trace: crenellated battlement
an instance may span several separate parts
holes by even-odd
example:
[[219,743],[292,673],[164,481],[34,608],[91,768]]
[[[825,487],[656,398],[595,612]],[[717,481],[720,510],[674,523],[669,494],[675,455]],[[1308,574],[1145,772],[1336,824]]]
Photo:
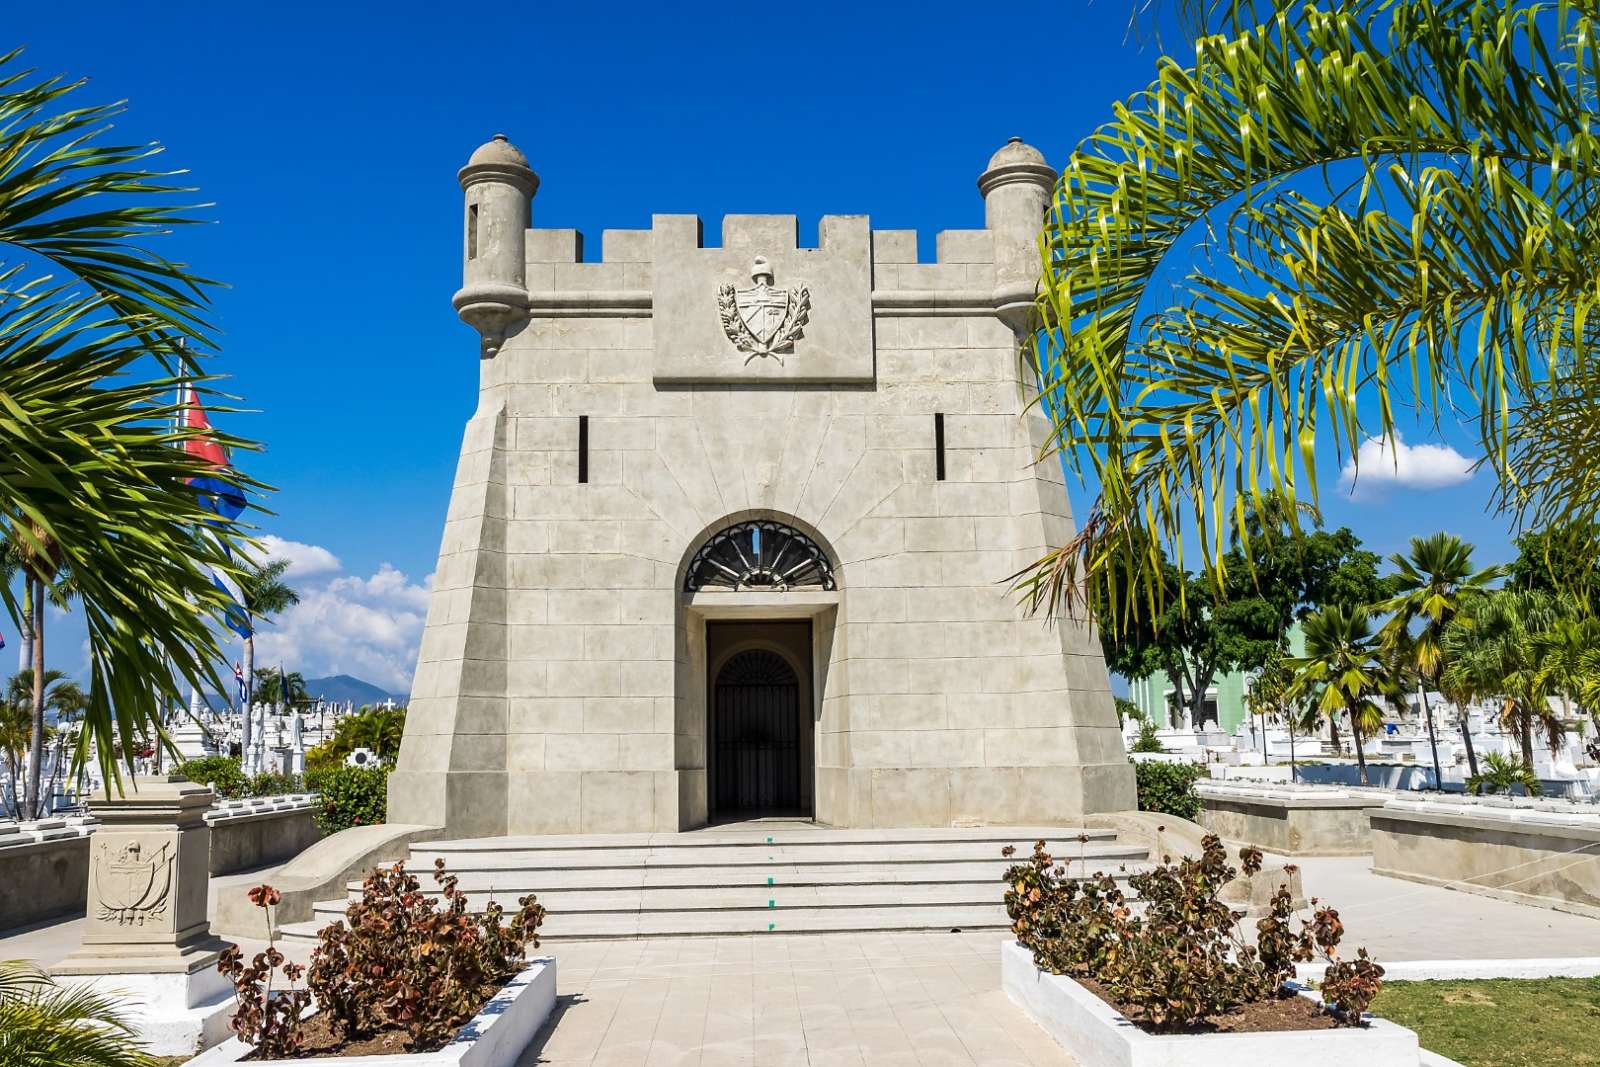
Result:
[[949,229],[936,234],[934,261],[920,261],[918,234],[913,230],[870,230],[865,216],[833,215],[820,218],[816,245],[800,244],[797,216],[730,214],[722,219],[719,245],[706,246],[703,221],[695,215],[654,215],[652,229],[603,230],[598,261],[585,261],[585,235],[572,228],[529,229],[526,234],[526,267],[530,292],[587,292],[652,289],[654,265],[659,254],[702,250],[769,257],[791,253],[834,252],[848,255],[861,250],[863,233],[874,290],[944,292],[993,288],[996,240],[988,229]]

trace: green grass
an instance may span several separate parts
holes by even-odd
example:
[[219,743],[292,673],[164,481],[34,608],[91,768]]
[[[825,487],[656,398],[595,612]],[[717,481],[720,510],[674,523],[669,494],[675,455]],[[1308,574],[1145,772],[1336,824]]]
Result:
[[1371,1011],[1418,1032],[1422,1046],[1471,1067],[1600,1067],[1600,979],[1481,980],[1474,981],[1385,982]]

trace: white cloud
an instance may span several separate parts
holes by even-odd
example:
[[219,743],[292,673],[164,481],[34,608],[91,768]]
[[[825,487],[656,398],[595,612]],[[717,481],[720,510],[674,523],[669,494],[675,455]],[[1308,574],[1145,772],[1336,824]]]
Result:
[[1360,446],[1355,461],[1347,460],[1341,473],[1341,484],[1353,495],[1364,493],[1380,493],[1387,488],[1405,488],[1424,491],[1448,487],[1469,481],[1473,474],[1473,462],[1448,445],[1440,444],[1408,445],[1398,435],[1387,441],[1375,436],[1367,438]]
[[[311,678],[345,673],[395,692],[409,691],[425,617],[431,575],[417,583],[386,562],[370,577],[336,574],[311,581],[292,582],[301,601],[258,629],[255,660],[258,666],[283,666]],[[299,552],[298,557],[325,574],[328,569],[322,561],[331,560],[338,571],[337,559],[323,547],[279,541]],[[291,565],[290,576],[315,572],[299,572]]]
[[285,539],[272,535],[266,535],[260,538],[265,549],[261,561],[282,559],[290,563],[285,575],[298,578],[318,574],[323,574],[340,570],[342,565],[337,557],[326,548]]

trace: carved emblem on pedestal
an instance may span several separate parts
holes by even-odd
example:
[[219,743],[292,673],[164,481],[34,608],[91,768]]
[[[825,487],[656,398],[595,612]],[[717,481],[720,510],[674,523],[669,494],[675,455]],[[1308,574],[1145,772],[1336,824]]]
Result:
[[809,291],[804,285],[782,290],[773,286],[774,272],[766,258],[758,256],[753,262],[751,274],[754,285],[748,288],[737,288],[729,283],[718,289],[718,307],[725,334],[738,350],[748,353],[746,363],[757,356],[775,358],[782,364],[780,353],[791,350],[809,319],[810,303]]
[[108,841],[101,842],[102,861],[97,868],[97,918],[124,926],[140,925],[163,916],[167,910],[171,888],[174,858],[170,841],[152,850],[137,839],[118,847]]

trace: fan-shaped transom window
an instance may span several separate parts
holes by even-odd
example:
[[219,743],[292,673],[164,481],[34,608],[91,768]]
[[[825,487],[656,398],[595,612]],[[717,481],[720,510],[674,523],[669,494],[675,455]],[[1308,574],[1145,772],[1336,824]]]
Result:
[[736,590],[767,589],[782,591],[801,589],[833,590],[835,586],[831,564],[824,550],[808,537],[789,526],[774,521],[748,521],[731,526],[711,537],[693,558],[688,571],[685,588],[691,592],[707,588],[720,588]]

